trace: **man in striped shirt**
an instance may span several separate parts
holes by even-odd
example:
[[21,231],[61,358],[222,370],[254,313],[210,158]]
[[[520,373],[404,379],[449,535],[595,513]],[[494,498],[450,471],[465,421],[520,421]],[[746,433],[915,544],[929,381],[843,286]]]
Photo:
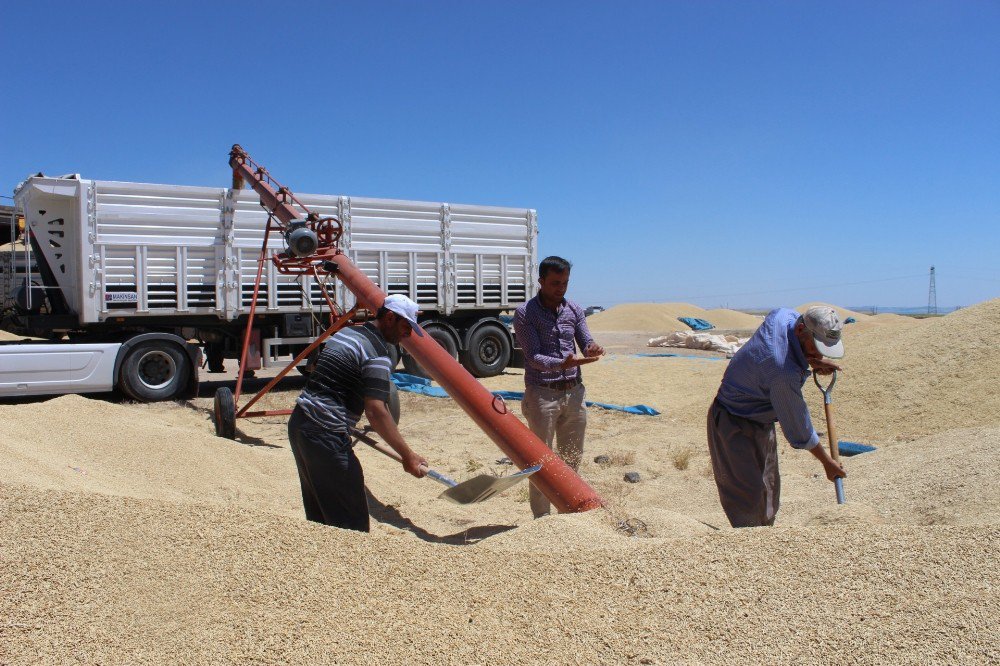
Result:
[[802,388],[810,373],[829,374],[841,368],[827,358],[843,357],[842,325],[836,312],[828,306],[813,306],[803,316],[791,309],[777,309],[769,313],[756,332],[731,360],[708,415],[708,444],[721,503],[733,527],[772,526],[779,506],[780,483],[774,422],[779,423],[786,438],[794,448],[808,450],[821,462],[828,480],[846,476],[844,470],[824,449],[812,424]]
[[[525,357],[525,389],[522,405],[522,412],[531,430],[551,449],[555,438],[558,454],[572,469],[577,470],[582,457],[586,422],[585,390],[580,366],[598,360],[604,351],[591,336],[583,310],[565,297],[569,282],[571,264],[561,257],[549,256],[539,264],[539,292],[534,298],[517,308],[514,323],[516,336]],[[535,518],[547,515],[551,509],[549,500],[532,484],[529,488],[530,506]],[[584,355],[576,356],[577,344]]]
[[386,298],[374,321],[341,329],[326,341],[288,423],[289,439],[298,470],[307,520],[348,529],[369,532],[369,514],[362,467],[353,450],[349,429],[355,426],[363,413],[376,432],[402,457],[404,470],[419,478],[426,474],[427,462],[411,450],[400,433],[386,405],[389,398],[391,369],[387,344],[396,344],[414,332],[423,335],[416,321],[417,305],[405,296],[393,295]]

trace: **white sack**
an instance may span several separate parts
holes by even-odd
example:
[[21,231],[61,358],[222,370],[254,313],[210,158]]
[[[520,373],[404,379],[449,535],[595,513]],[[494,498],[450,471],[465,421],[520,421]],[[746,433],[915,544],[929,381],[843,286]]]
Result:
[[690,331],[677,331],[664,336],[653,338],[648,341],[648,346],[655,347],[678,347],[692,349],[709,350],[723,352],[729,354],[735,353],[750,338],[739,338],[733,335],[722,335]]

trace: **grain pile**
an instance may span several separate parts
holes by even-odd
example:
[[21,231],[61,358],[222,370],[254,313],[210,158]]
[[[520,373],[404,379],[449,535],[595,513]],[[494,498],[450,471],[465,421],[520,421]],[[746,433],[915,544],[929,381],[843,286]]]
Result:
[[838,386],[844,392],[843,416],[858,436],[881,441],[908,440],[953,429],[1000,423],[1000,393],[995,388],[996,369],[1000,367],[1000,346],[996,337],[1000,329],[1000,298],[932,319],[917,320],[911,325],[880,326],[859,331],[853,339],[845,338],[848,349],[844,362],[845,371]]
[[687,303],[636,303],[618,305],[588,317],[588,325],[595,332],[614,331],[637,331],[652,332],[660,335],[677,330],[691,330],[686,325],[679,321],[677,317],[688,317],[706,320],[719,329],[755,329],[763,318],[732,310],[724,309],[707,310]]
[[[782,508],[772,529],[731,530],[719,508],[704,442],[704,417],[727,362],[709,359],[609,357],[585,369],[589,398],[605,402],[652,405],[664,413],[655,418],[591,409],[582,475],[607,499],[607,509],[531,521],[524,487],[468,508],[436,500],[440,485],[404,475],[396,463],[361,449],[376,524],[368,536],[312,525],[301,518],[296,475],[281,419],[240,420],[238,443],[216,439],[209,420],[210,392],[188,404],[129,405],[72,396],[0,407],[0,646],[0,663],[723,663],[825,663],[843,657],[865,663],[988,663],[997,661],[1000,568],[996,442],[1000,426],[995,410],[957,429],[950,413],[982,400],[974,375],[994,360],[980,329],[995,328],[999,300],[935,320],[880,326],[850,338],[845,370],[834,399],[843,438],[879,444],[879,451],[846,460],[848,505],[838,507],[812,456],[781,444]],[[509,472],[496,448],[451,401],[403,394],[402,431],[434,467],[461,479],[485,471]],[[930,345],[907,410],[880,395],[904,390],[912,369],[894,356],[918,339]],[[490,388],[520,389],[524,378],[516,371],[485,381]],[[270,395],[262,407],[288,406],[295,389]],[[819,393],[809,384],[806,396],[821,414]],[[641,473],[640,484],[623,483],[627,470]],[[927,401],[947,403],[936,417]],[[950,330],[952,351],[937,337]]]
[[21,335],[16,335],[7,331],[0,330],[0,342],[14,342],[23,341],[42,340],[43,338],[32,337]]

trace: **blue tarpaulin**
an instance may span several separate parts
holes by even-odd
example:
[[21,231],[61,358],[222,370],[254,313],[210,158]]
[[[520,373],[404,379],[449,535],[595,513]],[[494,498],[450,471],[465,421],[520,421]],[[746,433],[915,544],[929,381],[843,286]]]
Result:
[[840,454],[844,456],[852,456],[868,452],[875,451],[876,447],[859,443],[839,440],[838,443],[838,449]]
[[446,391],[442,387],[431,386],[431,380],[425,378],[404,373],[393,373],[391,377],[397,388],[404,391],[418,393],[432,397],[449,397]]
[[678,317],[678,320],[684,323],[694,330],[697,331],[714,329],[714,325],[707,321],[702,319],[687,317]]
[[666,357],[689,358],[704,360],[727,360],[725,357],[717,357],[701,356],[688,354],[666,353],[637,353],[631,355],[638,357]]
[[[417,393],[432,397],[449,397],[447,393],[443,388],[431,385],[431,380],[429,379],[404,373],[392,373],[392,379],[399,390]],[[586,406],[594,406],[606,409],[621,411],[632,414],[656,416],[660,413],[654,408],[643,405],[623,406],[587,401]],[[493,394],[501,397],[505,400],[523,400],[523,392],[509,391],[492,391]]]

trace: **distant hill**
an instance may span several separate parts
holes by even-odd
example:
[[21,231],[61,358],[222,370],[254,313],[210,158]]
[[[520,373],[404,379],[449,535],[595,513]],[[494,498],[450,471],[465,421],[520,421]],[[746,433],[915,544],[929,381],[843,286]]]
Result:
[[[909,307],[875,306],[867,305],[865,306],[851,306],[850,309],[859,312],[867,314],[875,314],[888,313],[904,315],[927,315],[927,306],[917,307]],[[947,314],[960,309],[964,306],[951,306],[943,307],[939,306],[937,309],[937,314]]]
[[[861,305],[859,306],[848,306],[842,309],[849,311],[855,314],[870,315],[877,314],[893,314],[911,316],[919,316],[928,314],[926,306],[918,307],[883,306]],[[758,315],[765,315],[774,308],[738,308],[739,311]],[[944,315],[961,309],[967,306],[951,306],[943,307],[939,306],[937,309],[937,315]]]

